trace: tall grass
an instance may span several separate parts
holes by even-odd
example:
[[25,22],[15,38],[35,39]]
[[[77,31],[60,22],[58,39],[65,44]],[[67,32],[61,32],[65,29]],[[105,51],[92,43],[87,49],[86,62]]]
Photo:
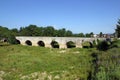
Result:
[[7,80],[34,80],[38,79],[43,80],[120,80],[120,54],[119,41],[114,41],[116,42],[113,42],[109,49],[106,51],[99,51],[95,48],[88,48],[83,49],[79,48],[61,49],[55,48],[57,49],[52,48],[48,48],[31,46],[14,45],[6,44],[7,43],[3,44],[3,42],[0,47],[0,79]]
[[[92,50],[88,49],[81,49],[77,48],[69,49],[55,49],[40,47],[29,46],[15,45],[11,45],[7,46],[4,46],[0,47],[0,71],[4,71],[5,73],[6,74],[2,76],[3,79],[8,80],[8,78],[12,80],[13,79],[22,79],[20,78],[27,75],[31,78],[27,78],[28,80],[32,79],[33,78],[28,75],[31,75],[33,73],[37,72],[42,74],[42,73],[46,72],[46,79],[50,79],[48,78],[51,74],[53,80],[56,76],[60,76],[58,78],[62,79],[64,80],[64,79],[68,80],[79,79],[87,80],[88,73],[91,69],[91,63],[90,51]],[[36,78],[37,80],[37,77]]]
[[102,51],[99,52],[99,51],[95,53],[96,55],[97,56],[93,56],[96,57],[94,61],[94,64],[95,68],[94,66],[93,80],[120,80],[120,49],[118,48],[113,48],[109,50],[104,52]]

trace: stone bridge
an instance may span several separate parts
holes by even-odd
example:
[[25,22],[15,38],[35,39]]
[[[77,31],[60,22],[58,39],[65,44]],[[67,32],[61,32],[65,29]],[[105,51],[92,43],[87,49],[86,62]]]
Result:
[[59,44],[59,48],[67,48],[67,43],[71,41],[75,44],[75,48],[76,47],[82,48],[82,43],[86,41],[93,43],[91,42],[96,41],[97,41],[97,39],[101,40],[105,40],[105,38],[87,38],[73,37],[36,37],[22,36],[16,36],[16,38],[19,43],[20,44],[25,45],[38,46],[42,46],[51,48],[53,46],[51,45],[52,41],[58,42],[57,43]]

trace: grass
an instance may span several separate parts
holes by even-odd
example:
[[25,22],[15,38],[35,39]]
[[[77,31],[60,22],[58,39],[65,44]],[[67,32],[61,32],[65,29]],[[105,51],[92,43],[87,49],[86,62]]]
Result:
[[[50,75],[51,77],[52,75],[51,79],[54,80],[57,78],[64,80],[68,80],[79,79],[87,80],[88,72],[89,71],[91,70],[91,63],[90,63],[92,58],[89,56],[91,50],[89,49],[71,48],[73,49],[55,49],[40,47],[29,46],[15,45],[11,45],[7,46],[1,46],[0,49],[0,71],[2,71],[6,74],[3,74],[1,78],[5,80],[20,80],[18,79],[27,80],[25,79],[31,80],[36,79],[41,75],[44,73],[47,75],[43,78],[48,80]],[[33,73],[37,73],[37,76],[35,77],[31,77]],[[26,78],[23,78],[24,77]]]
[[109,50],[108,51],[99,53],[98,58],[98,63],[99,67],[98,68],[99,70],[96,76],[96,78],[97,80],[101,80],[102,77],[102,80],[120,80],[120,49],[118,48],[113,48]]
[[[95,74],[93,78],[93,80],[120,80],[120,40],[116,40],[118,41],[113,41],[112,43],[108,45],[108,49],[105,51],[97,51],[93,53],[92,52],[92,56],[95,58],[93,59],[94,65],[94,74]],[[98,45],[103,49],[105,49],[106,43],[104,44],[103,42],[102,45]]]
[[106,51],[99,51],[95,49],[97,48],[85,48],[87,49],[81,48],[72,48],[66,49],[48,48],[31,46],[14,45],[10,45],[5,43],[0,43],[0,80],[120,80],[120,50],[119,45],[120,41],[115,41],[111,46],[113,47]]

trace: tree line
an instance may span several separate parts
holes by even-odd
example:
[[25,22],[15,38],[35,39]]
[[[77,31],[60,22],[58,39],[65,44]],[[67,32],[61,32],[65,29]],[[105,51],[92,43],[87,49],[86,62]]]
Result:
[[20,29],[15,28],[11,29],[10,29],[6,27],[0,26],[0,40],[4,38],[8,40],[10,43],[14,43],[15,41],[15,36],[40,36],[55,37],[91,37],[91,35],[95,34],[93,32],[85,34],[83,33],[74,34],[72,31],[68,30],[67,30],[64,28],[60,29],[56,29],[52,26],[42,27],[40,27],[36,25],[31,25],[24,27],[20,27]]
[[9,29],[6,27],[0,26],[0,38],[6,38],[10,36],[42,36],[57,37],[91,37],[91,35],[95,34],[93,32],[84,34],[85,33],[81,33],[75,34],[71,31],[70,30],[66,30],[65,28],[60,29],[56,29],[52,26],[43,27],[39,27],[35,25],[31,25],[24,27],[20,27],[20,29],[15,28],[11,29]]
[[[9,29],[6,27],[0,26],[0,40],[4,38],[5,38],[10,42],[14,42],[15,36],[41,36],[56,37],[93,37],[94,33],[93,32],[87,33],[85,34],[81,32],[82,33],[73,33],[72,31],[68,30],[67,30],[64,28],[60,29],[56,29],[52,26],[42,27],[40,27],[36,25],[29,25],[25,27],[20,27],[18,30],[17,28]],[[116,26],[115,32],[116,36],[116,37],[120,37],[120,20],[119,18],[118,23]],[[99,34],[99,37],[102,37],[103,33],[101,31]]]

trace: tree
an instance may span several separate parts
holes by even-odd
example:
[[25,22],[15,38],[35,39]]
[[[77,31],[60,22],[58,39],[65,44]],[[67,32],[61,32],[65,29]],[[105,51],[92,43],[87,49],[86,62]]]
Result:
[[27,27],[20,27],[19,34],[21,36],[30,36],[30,35],[27,29],[25,28]]
[[97,49],[101,51],[105,51],[109,49],[110,43],[109,41],[103,41],[99,42],[99,44],[97,45]]
[[90,34],[90,37],[93,37],[94,33],[92,31]]
[[60,37],[65,37],[66,33],[66,29],[64,28],[60,29],[57,31],[57,36]]
[[103,33],[101,31],[99,35],[101,37],[103,37]]
[[10,30],[13,35],[16,36],[18,35],[18,30],[15,28],[14,28]]
[[86,37],[90,37],[92,36],[88,33],[86,33],[85,35]]
[[15,35],[10,34],[7,39],[10,44],[17,44],[17,39],[16,41]]
[[6,38],[11,34],[9,29],[5,27],[0,26],[0,39],[5,38]]
[[73,35],[72,31],[68,30],[67,29],[65,36],[67,37],[71,37]]
[[55,32],[55,31],[54,27],[50,26],[48,26],[44,28],[44,36],[53,36]]
[[40,28],[35,25],[30,25],[26,27],[21,27],[19,31],[19,35],[24,36],[40,36],[41,34],[40,30],[41,32],[41,28]]
[[84,34],[82,33],[77,34],[80,36],[78,37],[84,37]]
[[120,20],[119,18],[118,23],[116,26],[116,30],[115,28],[116,33],[116,37],[118,37],[119,39],[120,35]]

